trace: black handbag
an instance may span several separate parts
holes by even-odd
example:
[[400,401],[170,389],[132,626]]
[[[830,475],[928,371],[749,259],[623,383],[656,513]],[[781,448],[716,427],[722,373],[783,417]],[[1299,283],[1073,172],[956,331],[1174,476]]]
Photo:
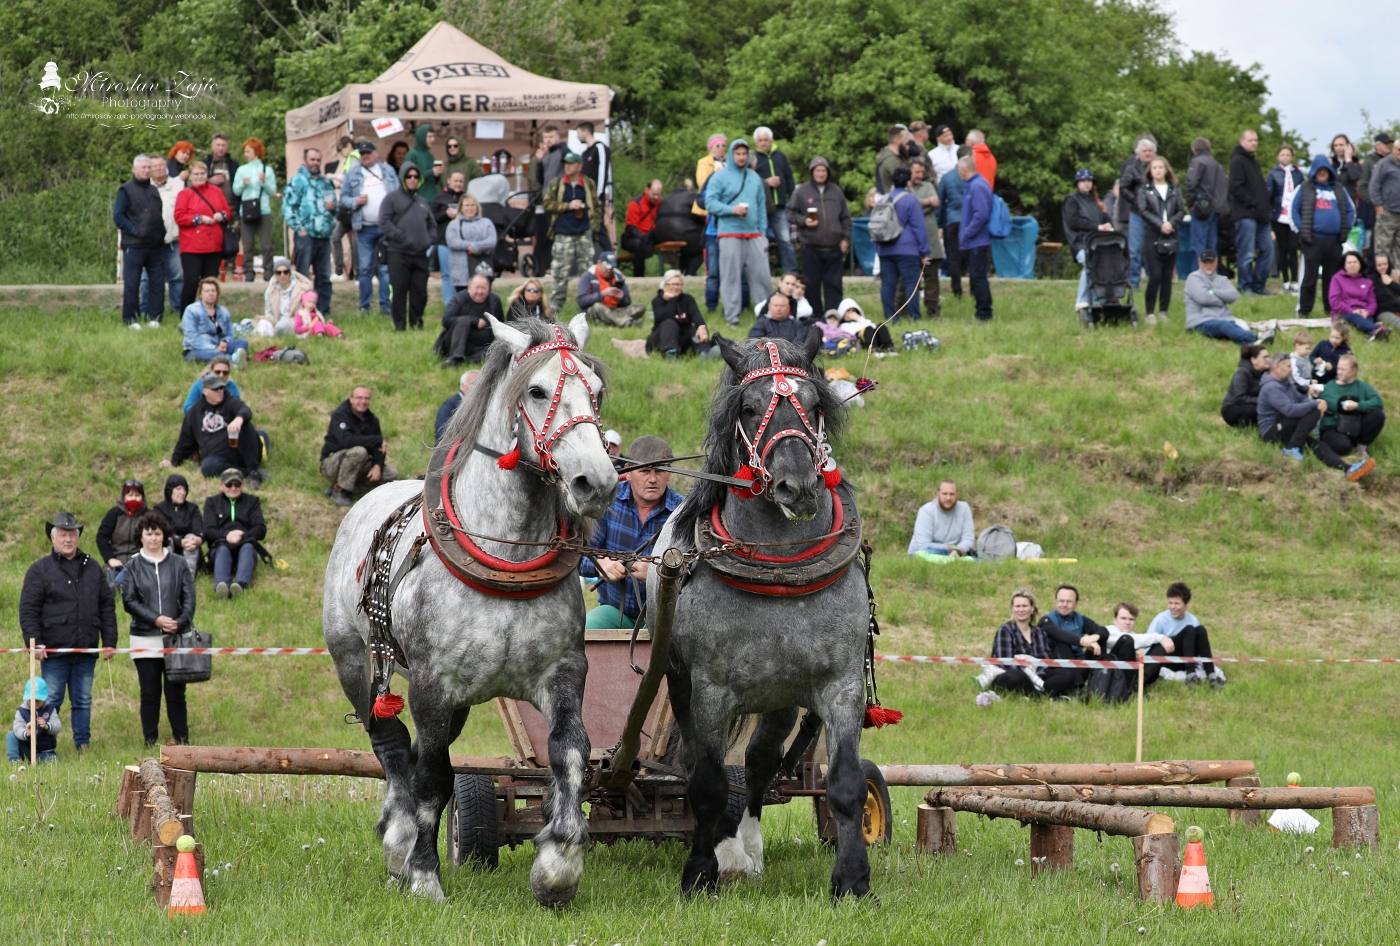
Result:
[[1339,412],[1337,416],[1337,423],[1336,428],[1339,433],[1350,438],[1357,438],[1361,432],[1361,412]]
[[251,225],[255,225],[261,222],[262,216],[259,199],[242,200],[240,207],[240,214],[243,221]]
[[1177,254],[1179,250],[1179,238],[1173,234],[1169,236],[1159,236],[1155,242],[1157,253],[1159,257],[1168,257]]
[[[212,675],[212,654],[180,654],[168,653],[164,655],[165,665],[165,677],[168,682],[183,683],[192,683],[208,681]],[[192,627],[184,633],[163,635],[164,646],[183,648],[207,648],[213,646],[212,635],[201,632]]]

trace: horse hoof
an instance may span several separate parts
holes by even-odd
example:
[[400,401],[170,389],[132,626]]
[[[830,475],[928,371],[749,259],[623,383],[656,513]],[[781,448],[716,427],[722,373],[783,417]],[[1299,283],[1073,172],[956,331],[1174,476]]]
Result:
[[720,842],[714,849],[719,881],[728,881],[737,877],[752,876],[757,873],[753,859],[744,849],[743,845],[736,836]]
[[873,906],[880,906],[880,899],[871,893],[868,879],[864,879],[855,883],[846,885],[833,884],[833,898],[839,902],[847,898],[853,897]]
[[531,890],[537,901],[542,906],[553,908],[561,908],[568,905],[574,898],[579,885],[575,883],[565,888],[552,888],[538,882],[533,875],[530,882]]
[[688,897],[712,895],[717,891],[719,874],[717,859],[711,856],[710,858],[693,858],[688,860],[683,870],[682,885],[682,893]]
[[439,879],[435,873],[424,871],[411,871],[411,878],[408,884],[408,890],[411,896],[418,897],[434,902],[443,902],[445,899]]
[[583,869],[583,846],[547,844],[541,847],[531,870],[530,885],[537,902],[546,907],[560,907],[569,903],[576,895]]

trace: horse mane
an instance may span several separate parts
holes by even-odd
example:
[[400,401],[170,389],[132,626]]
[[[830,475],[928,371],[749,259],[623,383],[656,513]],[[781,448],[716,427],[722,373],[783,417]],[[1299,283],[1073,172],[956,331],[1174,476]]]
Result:
[[[740,380],[747,371],[768,367],[770,362],[765,348],[742,340],[734,348],[743,355],[742,370],[737,372],[726,363],[712,401],[704,447],[707,456],[703,470],[730,477],[747,459],[733,431],[739,413],[743,389]],[[767,339],[776,342],[782,364],[805,369],[818,397],[817,411],[825,417],[825,433],[833,445],[839,440],[846,417],[846,406],[834,394],[822,371],[805,354],[801,347],[782,339]],[[727,485],[699,479],[670,520],[672,542],[683,549],[693,546],[695,522],[725,500]]]

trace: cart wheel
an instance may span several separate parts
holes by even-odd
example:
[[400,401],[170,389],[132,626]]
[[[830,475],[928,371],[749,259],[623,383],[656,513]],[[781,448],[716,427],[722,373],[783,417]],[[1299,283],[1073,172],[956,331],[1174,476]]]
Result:
[[454,867],[460,867],[472,861],[488,869],[495,869],[499,862],[499,820],[494,780],[491,776],[479,774],[457,774],[454,778],[454,793],[449,806],[449,858]]
[[533,254],[526,254],[520,258],[519,266],[520,272],[523,277],[531,277],[536,276],[536,263]]
[[[746,809],[747,801],[746,796],[731,792],[727,795],[726,812],[733,817],[736,827],[742,820]],[[725,765],[727,784],[747,788],[746,777],[746,767],[739,765]]]
[[862,827],[864,839],[867,846],[879,843],[888,843],[892,836],[892,808],[888,786],[877,764],[867,759],[861,759],[861,765],[868,789],[862,816]]

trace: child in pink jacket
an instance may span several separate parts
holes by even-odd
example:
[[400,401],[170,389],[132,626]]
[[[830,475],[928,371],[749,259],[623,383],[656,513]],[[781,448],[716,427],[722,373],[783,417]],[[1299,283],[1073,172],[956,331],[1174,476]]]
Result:
[[317,293],[313,291],[307,291],[302,295],[299,307],[294,316],[294,327],[297,338],[303,339],[315,335],[323,335],[331,337],[342,337],[342,331],[316,309]]

